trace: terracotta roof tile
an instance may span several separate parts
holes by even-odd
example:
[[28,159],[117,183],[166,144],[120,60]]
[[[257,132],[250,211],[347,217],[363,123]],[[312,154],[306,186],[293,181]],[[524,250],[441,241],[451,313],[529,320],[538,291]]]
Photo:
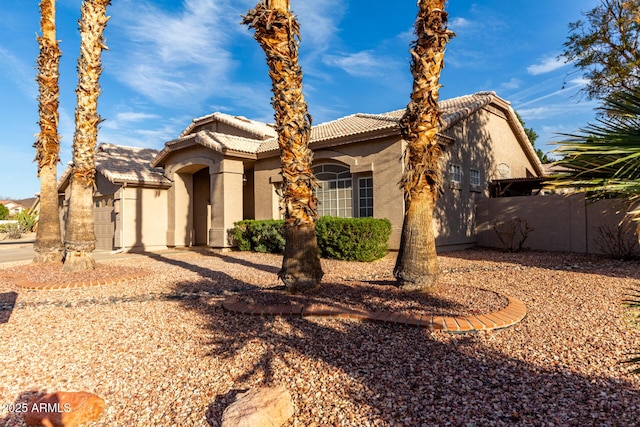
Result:
[[219,121],[254,135],[258,139],[264,140],[270,138],[275,137],[277,134],[273,126],[266,123],[248,119],[242,116],[235,116],[219,112],[217,112],[212,114],[194,119],[190,125],[181,133],[180,137],[184,137],[191,133],[195,127],[204,124],[208,122]]
[[[379,114],[369,114],[359,113],[351,115],[332,121],[313,126],[310,143],[346,137],[351,137],[372,132],[387,130],[398,130],[398,123],[406,109],[401,109]],[[445,130],[473,114],[491,102],[496,96],[494,92],[481,92],[471,95],[463,96],[439,102],[442,113],[443,124],[441,131]],[[266,152],[278,149],[277,139],[273,138],[262,143],[257,152]]]
[[158,155],[158,150],[146,148],[130,147],[102,143],[98,147],[96,153],[96,169],[112,182],[143,183],[149,183],[163,185],[170,185],[171,181],[164,176],[163,169],[151,167],[151,162]]
[[196,134],[196,142],[202,145],[213,149],[217,151],[221,152],[225,149],[248,153],[256,153],[262,141],[216,132],[205,131],[201,131]]

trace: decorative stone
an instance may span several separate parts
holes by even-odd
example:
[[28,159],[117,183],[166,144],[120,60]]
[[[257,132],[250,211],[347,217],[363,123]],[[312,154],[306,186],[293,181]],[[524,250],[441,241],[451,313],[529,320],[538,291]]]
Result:
[[228,406],[224,411],[222,417],[222,427],[281,427],[294,413],[293,403],[290,394],[286,388],[282,387],[266,387],[248,391],[248,392],[238,395],[235,402]]
[[66,392],[60,391],[53,393],[47,394],[29,403],[25,416],[25,420],[28,426],[61,427],[72,427],[97,419],[104,409],[105,403],[103,399],[91,393],[85,392]]

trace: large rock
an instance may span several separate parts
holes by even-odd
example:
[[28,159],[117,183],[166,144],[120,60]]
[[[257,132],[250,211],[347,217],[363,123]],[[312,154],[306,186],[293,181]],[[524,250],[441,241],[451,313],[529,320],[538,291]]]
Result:
[[222,427],[281,427],[294,413],[294,409],[290,393],[283,387],[272,387],[270,388],[262,388],[251,390],[237,396],[236,401],[226,408],[222,417]]
[[105,404],[103,399],[93,394],[86,392],[60,392],[51,393],[44,396],[29,403],[25,416],[25,420],[28,426],[63,427],[73,427],[98,418],[104,408]]

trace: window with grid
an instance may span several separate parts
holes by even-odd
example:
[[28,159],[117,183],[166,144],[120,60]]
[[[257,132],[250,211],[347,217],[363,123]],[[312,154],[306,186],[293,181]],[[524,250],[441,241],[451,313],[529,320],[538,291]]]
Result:
[[470,185],[473,186],[480,186],[481,184],[480,171],[476,169],[470,169]]
[[359,207],[358,214],[359,217],[373,217],[373,181],[372,177],[367,177],[363,178],[358,178],[358,209]]
[[349,168],[345,166],[334,164],[322,164],[313,167],[314,174],[318,183],[318,187],[316,195],[319,202],[317,211],[320,216],[353,217],[353,197],[352,186],[353,180]]
[[456,183],[461,183],[462,177],[461,171],[461,167],[458,165],[454,164],[450,164],[449,169],[449,178],[451,182]]

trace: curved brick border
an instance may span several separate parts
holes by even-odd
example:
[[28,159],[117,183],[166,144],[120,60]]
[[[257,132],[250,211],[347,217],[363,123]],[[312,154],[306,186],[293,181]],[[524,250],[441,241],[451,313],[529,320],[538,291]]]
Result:
[[151,274],[147,271],[141,271],[141,272],[130,274],[125,276],[105,278],[104,279],[100,278],[92,280],[79,281],[75,282],[47,283],[42,283],[30,282],[23,276],[13,278],[13,283],[22,288],[33,290],[56,290],[71,289],[86,288],[95,286],[108,285],[130,282]]
[[313,317],[334,317],[373,321],[383,323],[392,323],[427,329],[431,331],[462,332],[487,331],[509,327],[521,321],[527,315],[527,309],[523,302],[515,298],[507,296],[508,304],[506,308],[489,314],[468,316],[446,316],[411,314],[392,312],[348,309],[324,305],[313,304],[304,306],[297,304],[273,305],[260,305],[250,304],[240,301],[237,296],[229,296],[223,303],[223,308],[227,311],[238,314],[257,316],[290,316]]

